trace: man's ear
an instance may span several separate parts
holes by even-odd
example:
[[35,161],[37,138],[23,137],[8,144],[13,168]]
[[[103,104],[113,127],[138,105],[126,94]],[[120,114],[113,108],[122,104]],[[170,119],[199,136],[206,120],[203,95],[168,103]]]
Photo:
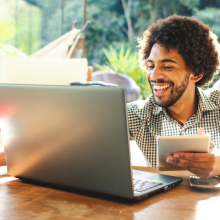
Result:
[[202,78],[204,75],[202,72],[199,76],[195,76],[193,73],[191,76],[191,78],[195,83],[202,79]]

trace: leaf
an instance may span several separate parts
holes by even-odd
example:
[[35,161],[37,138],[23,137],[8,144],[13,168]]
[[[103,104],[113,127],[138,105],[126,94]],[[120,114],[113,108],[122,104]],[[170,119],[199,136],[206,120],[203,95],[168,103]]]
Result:
[[15,23],[14,25],[13,21],[9,20],[2,20],[4,21],[0,21],[0,43],[2,43],[10,39],[11,39],[15,36],[16,32]]
[[9,44],[0,44],[0,55],[7,55],[5,54],[10,55],[25,57],[27,56],[26,54],[20,51],[20,50]]
[[131,52],[131,48],[128,47],[125,51],[124,45],[122,44],[119,51],[115,50],[111,44],[108,51],[106,48],[103,48],[103,51],[107,59],[106,65],[102,66],[98,64],[95,64],[96,67],[101,70],[108,71],[115,71],[113,72],[124,74],[129,76],[133,78],[137,84],[141,89],[141,98],[145,98],[151,94],[151,90],[147,80],[146,78],[146,74],[139,66],[139,59],[138,54],[136,51],[132,53]]
[[94,63],[94,66],[98,68],[99,70],[103,70],[103,71],[107,70],[106,67],[100,65],[96,63]]

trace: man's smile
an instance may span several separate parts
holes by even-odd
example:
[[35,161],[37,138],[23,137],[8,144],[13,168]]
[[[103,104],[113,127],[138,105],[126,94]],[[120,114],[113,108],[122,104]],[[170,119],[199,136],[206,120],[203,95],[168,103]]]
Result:
[[170,84],[156,83],[158,84],[152,83],[151,84],[151,85],[154,95],[159,96],[163,95],[168,91],[171,86]]

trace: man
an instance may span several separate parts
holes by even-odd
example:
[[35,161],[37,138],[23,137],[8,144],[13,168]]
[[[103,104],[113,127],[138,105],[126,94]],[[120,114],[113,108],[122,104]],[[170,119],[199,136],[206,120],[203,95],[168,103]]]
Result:
[[140,66],[147,71],[146,76],[151,87],[152,95],[147,100],[132,102],[127,105],[130,137],[135,140],[153,167],[157,165],[156,139],[157,135],[164,136],[193,135],[207,133],[211,134],[210,153],[188,153],[178,152],[167,157],[167,162],[190,171],[201,177],[206,178],[212,177],[220,174],[220,155],[218,149],[220,146],[220,91],[212,91],[206,93],[199,88],[208,84],[213,78],[214,74],[218,73],[219,63],[219,56],[217,39],[207,26],[192,18],[174,15],[160,20],[145,31],[142,38],[139,41]]
[[[220,145],[220,91],[213,91],[206,94],[199,88],[209,83],[218,71],[219,65],[219,55],[217,49],[217,39],[212,36],[209,27],[194,19],[181,16],[174,15],[166,19],[160,20],[149,28],[144,34],[143,38],[139,39],[140,53],[140,61],[141,67],[147,71],[147,78],[151,86],[152,94],[147,100],[134,102],[127,105],[128,118],[130,135],[131,139],[135,139],[140,148],[153,166],[157,165],[156,160],[157,156],[156,147],[156,138],[158,135],[165,136],[190,135],[196,135],[199,129],[199,134],[207,133],[211,134],[210,153],[187,153],[179,152],[167,157],[167,162],[191,171],[201,177],[209,178],[213,176],[220,175],[220,155],[217,149]],[[5,164],[4,155],[2,156],[1,166]]]

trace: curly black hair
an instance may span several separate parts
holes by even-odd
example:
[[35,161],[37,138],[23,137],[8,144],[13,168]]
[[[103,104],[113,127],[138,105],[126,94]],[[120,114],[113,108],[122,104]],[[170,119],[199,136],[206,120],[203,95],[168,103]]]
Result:
[[216,37],[211,31],[209,27],[201,22],[191,17],[172,15],[165,19],[161,19],[151,26],[143,33],[143,37],[138,39],[139,45],[139,52],[140,64],[141,68],[146,70],[146,61],[150,54],[152,48],[155,43],[162,45],[168,52],[170,48],[177,49],[179,54],[183,57],[187,69],[192,71],[196,77],[202,74],[203,72],[204,76],[197,82],[197,86],[201,87],[209,84],[212,80],[215,74],[217,74],[220,62],[219,58],[219,45]]

